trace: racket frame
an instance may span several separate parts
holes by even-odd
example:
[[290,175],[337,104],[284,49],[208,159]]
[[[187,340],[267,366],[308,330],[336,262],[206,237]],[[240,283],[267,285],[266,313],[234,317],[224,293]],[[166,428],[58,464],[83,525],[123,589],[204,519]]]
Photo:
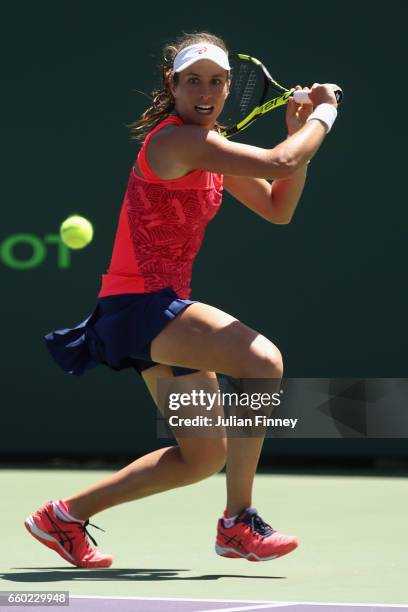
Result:
[[[237,53],[231,55],[232,58],[236,57],[253,63],[261,69],[264,76],[264,89],[260,101],[246,117],[238,123],[231,127],[223,130],[220,134],[228,138],[236,133],[245,129],[255,121],[260,116],[278,107],[286,104],[289,98],[293,95],[294,89],[289,90],[274,80],[265,66],[257,59],[249,55]],[[265,102],[270,84],[282,94]]]

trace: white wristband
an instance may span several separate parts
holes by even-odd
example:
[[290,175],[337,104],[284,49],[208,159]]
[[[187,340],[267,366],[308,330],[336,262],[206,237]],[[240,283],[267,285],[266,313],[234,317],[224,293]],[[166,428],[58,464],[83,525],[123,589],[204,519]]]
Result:
[[308,121],[316,119],[324,123],[327,129],[327,133],[329,132],[337,116],[337,110],[332,104],[326,103],[320,103],[314,110],[307,120]]

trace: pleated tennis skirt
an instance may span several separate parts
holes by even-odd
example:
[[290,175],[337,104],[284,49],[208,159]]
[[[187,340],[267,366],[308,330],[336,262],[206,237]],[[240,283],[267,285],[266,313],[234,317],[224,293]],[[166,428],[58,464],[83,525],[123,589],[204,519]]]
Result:
[[[117,371],[133,367],[139,374],[144,370],[157,364],[151,360],[150,349],[151,343],[164,327],[189,305],[197,302],[196,300],[180,299],[172,288],[165,288],[155,292],[142,294],[124,294],[99,298],[95,309],[87,318],[74,328],[61,329],[48,333],[45,337],[46,346],[57,364],[67,373],[79,376],[84,374],[89,369],[103,364]],[[177,376],[192,373],[199,370],[172,366],[173,374]]]

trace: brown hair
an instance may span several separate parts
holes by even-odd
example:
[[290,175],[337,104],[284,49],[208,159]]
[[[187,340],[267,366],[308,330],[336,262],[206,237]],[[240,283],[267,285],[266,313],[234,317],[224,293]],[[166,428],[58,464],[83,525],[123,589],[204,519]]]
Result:
[[[168,44],[163,48],[163,54],[161,67],[162,77],[162,84],[161,88],[153,91],[151,95],[152,102],[150,107],[142,114],[138,120],[128,125],[131,131],[131,139],[143,141],[148,132],[150,131],[163,120],[170,115],[174,108],[174,98],[171,92],[169,83],[172,78],[176,84],[178,80],[178,73],[172,74],[172,70],[174,59],[179,52],[185,47],[202,42],[206,42],[218,46],[228,53],[226,45],[222,39],[208,32],[195,32],[191,34],[185,33],[175,41]],[[217,123],[215,127],[219,127]]]

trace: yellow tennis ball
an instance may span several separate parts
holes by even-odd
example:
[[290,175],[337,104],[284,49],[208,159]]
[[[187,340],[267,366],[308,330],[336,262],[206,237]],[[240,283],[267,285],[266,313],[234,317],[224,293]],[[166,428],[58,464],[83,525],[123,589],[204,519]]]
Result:
[[78,215],[72,215],[63,222],[60,227],[60,233],[61,239],[70,249],[80,249],[91,243],[93,236],[93,225],[85,218]]

